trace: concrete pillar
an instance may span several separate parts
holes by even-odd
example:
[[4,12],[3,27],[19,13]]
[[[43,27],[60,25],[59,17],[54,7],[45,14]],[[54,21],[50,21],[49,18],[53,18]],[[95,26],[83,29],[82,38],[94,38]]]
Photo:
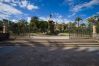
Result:
[[5,22],[3,24],[3,33],[7,33],[7,26]]
[[6,30],[4,25],[3,28],[3,33],[6,33]]
[[93,38],[97,37],[96,36],[96,27],[97,26],[93,25]]

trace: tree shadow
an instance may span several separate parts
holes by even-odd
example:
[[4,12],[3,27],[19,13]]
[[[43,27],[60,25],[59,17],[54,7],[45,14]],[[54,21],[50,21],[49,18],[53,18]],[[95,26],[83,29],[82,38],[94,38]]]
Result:
[[[10,42],[7,42],[3,44],[0,43],[0,47],[3,47],[1,48],[0,49],[3,50],[1,49],[5,46],[9,47],[11,46],[16,48],[15,50],[1,56],[0,54],[0,66],[98,66],[99,64],[99,49],[91,51],[89,51],[89,48],[85,48],[85,46],[82,50],[80,47],[68,47],[64,46],[60,41],[60,43],[56,41],[55,41],[46,40],[46,42],[41,42],[33,40],[24,40],[28,42],[18,42],[14,43]],[[1,54],[1,51],[0,52]]]

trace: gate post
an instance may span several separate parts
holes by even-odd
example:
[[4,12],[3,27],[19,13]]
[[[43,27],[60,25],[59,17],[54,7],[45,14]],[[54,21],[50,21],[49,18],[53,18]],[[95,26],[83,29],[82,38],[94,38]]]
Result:
[[93,38],[96,38],[96,27],[97,26],[93,25]]
[[7,25],[5,21],[3,24],[3,33],[7,33]]

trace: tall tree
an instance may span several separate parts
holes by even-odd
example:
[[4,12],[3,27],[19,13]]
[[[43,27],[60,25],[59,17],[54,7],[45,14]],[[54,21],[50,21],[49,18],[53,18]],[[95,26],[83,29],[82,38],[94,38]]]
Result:
[[40,22],[39,24],[39,18],[36,16],[35,16],[31,18],[30,25],[32,31],[34,31],[34,32],[39,30],[39,26]]
[[97,22],[95,17],[90,17],[89,19],[88,17],[88,22],[91,22],[93,25],[93,37],[95,37],[96,31],[96,22]]
[[87,24],[83,23],[79,26],[84,27],[86,27],[86,25]]
[[99,32],[99,14],[98,14],[94,16],[96,20],[96,30],[98,34]]
[[94,17],[90,17],[89,19],[88,17],[88,22],[90,22],[94,24],[95,24],[95,18]]
[[46,21],[40,21],[39,27],[41,32],[47,32],[48,28],[48,22]]
[[0,19],[0,32],[4,31],[3,30],[3,23]]
[[25,33],[27,32],[26,27],[27,29],[27,21],[23,19],[22,19],[20,20],[19,20],[17,24],[18,24],[18,26],[20,33],[26,34]]
[[68,23],[68,28],[69,32],[75,32],[76,28],[76,24],[71,22]]
[[83,19],[79,17],[78,16],[75,20],[77,23],[78,28],[80,25],[80,23],[79,22]]

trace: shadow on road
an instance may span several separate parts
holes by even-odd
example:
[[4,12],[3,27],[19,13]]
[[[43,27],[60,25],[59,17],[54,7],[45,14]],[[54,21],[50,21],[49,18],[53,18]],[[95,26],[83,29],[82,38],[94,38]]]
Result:
[[[94,48],[95,50],[92,50],[93,48],[91,48],[91,51],[87,48],[71,47],[73,48],[69,47],[71,48],[61,45],[62,44],[57,44],[57,43],[56,41],[54,45],[51,45],[52,42],[50,41],[48,41],[49,45],[45,45],[39,42],[27,40],[25,41],[28,41],[28,43],[26,42],[18,42],[14,43],[10,42],[7,42],[0,44],[0,66],[99,66],[99,52],[98,48],[97,51],[94,46]],[[6,51],[10,51],[5,48],[10,48],[10,49],[14,48],[15,49],[10,52],[2,54],[4,50]]]

